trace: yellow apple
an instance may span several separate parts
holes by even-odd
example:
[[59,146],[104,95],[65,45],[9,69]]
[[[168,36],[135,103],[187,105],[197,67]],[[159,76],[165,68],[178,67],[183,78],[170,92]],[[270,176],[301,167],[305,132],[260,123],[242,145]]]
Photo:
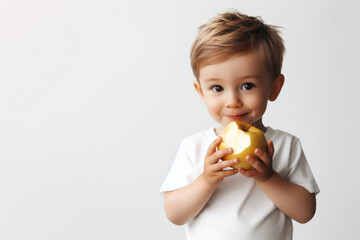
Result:
[[255,127],[247,123],[239,121],[232,121],[225,127],[221,135],[222,141],[218,148],[219,150],[224,149],[230,147],[234,150],[232,153],[225,156],[222,160],[230,160],[235,158],[240,159],[238,163],[231,167],[237,169],[241,168],[246,169],[250,169],[251,165],[244,159],[249,155],[256,156],[254,152],[257,147],[265,151],[267,150],[267,141],[262,131]]

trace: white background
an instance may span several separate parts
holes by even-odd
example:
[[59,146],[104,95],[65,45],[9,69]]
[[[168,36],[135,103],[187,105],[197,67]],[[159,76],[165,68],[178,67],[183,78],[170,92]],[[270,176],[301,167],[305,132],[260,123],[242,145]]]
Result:
[[266,23],[282,26],[282,34],[287,48],[283,68],[286,82],[278,100],[270,104],[264,118],[264,124],[293,133],[301,139],[307,157],[321,190],[315,217],[305,225],[295,224],[294,240],[311,239],[360,239],[358,223],[360,197],[358,176],[359,160],[359,82],[360,4],[356,1],[266,1],[240,1],[236,0],[218,1],[139,1],[110,0],[98,1],[32,0],[2,1],[0,6],[0,239],[12,240],[85,239],[184,239],[184,228],[168,223],[163,210],[163,200],[158,191],[169,169],[181,138],[215,125],[192,86],[194,79],[190,66],[189,51],[199,26],[217,14],[233,8],[250,15],[261,16]]

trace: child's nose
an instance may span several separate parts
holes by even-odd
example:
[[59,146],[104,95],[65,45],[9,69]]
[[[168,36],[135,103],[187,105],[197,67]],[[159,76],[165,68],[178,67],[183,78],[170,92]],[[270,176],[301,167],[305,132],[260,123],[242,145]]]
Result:
[[239,97],[236,92],[228,92],[226,102],[226,107],[230,108],[234,108],[241,107],[242,105],[242,103]]

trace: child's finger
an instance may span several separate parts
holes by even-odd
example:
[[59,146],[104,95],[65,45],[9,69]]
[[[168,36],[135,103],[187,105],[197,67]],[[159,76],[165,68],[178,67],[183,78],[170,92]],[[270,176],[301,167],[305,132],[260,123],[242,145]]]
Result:
[[218,162],[219,160],[220,159],[229,154],[232,153],[232,148],[227,148],[225,149],[224,149],[217,151],[211,155],[208,159],[208,163],[213,164]]
[[238,159],[231,159],[233,160],[228,160],[222,161],[217,163],[216,166],[215,171],[219,171],[225,168],[230,167],[238,163]]
[[251,164],[252,167],[257,170],[261,172],[263,171],[265,167],[263,162],[259,159],[257,159],[257,158],[250,155],[249,154],[246,158],[246,161]]
[[240,168],[239,171],[243,176],[251,178],[257,175],[258,175],[258,171],[255,169],[249,169],[247,170]]
[[222,140],[220,136],[219,138],[215,139],[210,145],[208,148],[205,158],[205,159],[209,158],[212,154],[216,152],[217,145],[218,146],[221,142]]
[[237,174],[239,171],[237,169],[233,169],[229,170],[224,170],[217,173],[221,176],[219,177],[223,178],[227,177]]
[[255,148],[255,153],[265,164],[269,164],[271,161],[272,157],[269,153],[265,152],[262,150],[258,148],[256,150]]

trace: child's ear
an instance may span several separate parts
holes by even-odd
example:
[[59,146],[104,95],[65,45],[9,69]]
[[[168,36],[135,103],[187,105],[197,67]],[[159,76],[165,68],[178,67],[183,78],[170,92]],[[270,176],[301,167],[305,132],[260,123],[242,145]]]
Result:
[[270,101],[275,101],[280,93],[281,90],[285,80],[285,78],[283,74],[280,74],[275,80],[273,83],[272,90],[272,92],[269,98]]
[[199,82],[197,81],[196,80],[193,84],[196,90],[203,101],[204,101],[204,97],[202,89]]

